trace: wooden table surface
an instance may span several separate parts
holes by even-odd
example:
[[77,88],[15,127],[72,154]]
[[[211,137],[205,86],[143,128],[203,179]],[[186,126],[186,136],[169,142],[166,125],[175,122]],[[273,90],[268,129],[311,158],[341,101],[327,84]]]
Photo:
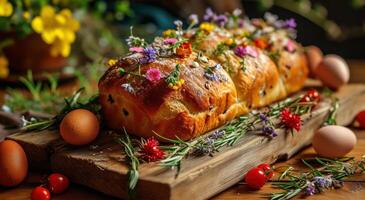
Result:
[[[358,177],[351,182],[346,182],[343,188],[340,189],[327,191],[321,194],[308,197],[307,199],[344,199],[348,200],[357,199],[365,199],[365,176]],[[33,188],[37,186],[40,182],[47,174],[38,172],[31,172],[25,182],[19,186],[14,188],[0,188],[0,200],[26,200],[30,199],[30,194]],[[277,191],[271,187],[270,183],[266,184],[260,191],[251,191],[241,182],[212,198],[215,200],[228,200],[251,199],[265,199],[265,194]],[[61,195],[56,195],[51,198],[54,200],[77,200],[82,199],[95,200],[114,199],[114,198],[106,196],[95,191],[78,185],[71,185],[67,192]],[[351,76],[351,82],[361,82],[365,83],[365,60],[349,60]],[[300,161],[301,158],[306,157],[312,157],[316,155],[312,147],[308,147],[300,152],[294,157],[289,160],[277,162],[274,166],[285,166],[289,165],[298,168],[303,167]],[[356,157],[356,159],[360,159],[365,153],[365,130],[353,129],[357,136],[358,140],[356,147],[348,156]],[[4,95],[4,90],[0,88],[0,105],[2,104]]]

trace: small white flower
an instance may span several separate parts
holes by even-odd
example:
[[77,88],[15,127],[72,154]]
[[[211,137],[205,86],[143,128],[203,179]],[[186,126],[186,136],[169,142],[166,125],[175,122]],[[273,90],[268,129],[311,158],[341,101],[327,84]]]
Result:
[[233,15],[236,16],[238,16],[242,14],[242,10],[237,8],[233,11]]
[[269,12],[266,12],[264,15],[264,19],[268,22],[266,23],[273,24],[278,20],[278,16],[273,14]]
[[192,67],[196,68],[200,66],[198,62],[193,61],[191,64]]
[[198,16],[196,14],[192,14],[189,16],[189,20],[190,24],[197,24],[199,21]]
[[136,93],[135,92],[134,88],[128,83],[125,83],[120,86],[126,91],[132,94]]

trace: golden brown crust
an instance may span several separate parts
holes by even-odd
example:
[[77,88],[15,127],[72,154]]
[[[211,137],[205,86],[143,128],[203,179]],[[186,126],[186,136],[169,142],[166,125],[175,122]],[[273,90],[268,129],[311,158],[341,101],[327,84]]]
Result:
[[[124,126],[128,131],[134,134],[145,137],[155,135],[155,133],[168,138],[174,138],[178,137],[185,140],[192,138],[215,127],[219,126],[232,119],[236,116],[237,112],[235,105],[237,97],[235,87],[231,79],[224,69],[216,69],[215,73],[219,76],[219,80],[210,81],[204,76],[206,67],[214,66],[218,64],[211,60],[207,63],[201,64],[197,67],[190,66],[196,57],[196,54],[192,54],[189,58],[184,59],[174,58],[168,58],[160,59],[150,64],[141,66],[141,75],[148,69],[153,67],[159,69],[165,78],[175,67],[179,63],[181,68],[180,77],[186,81],[179,90],[170,89],[163,78],[157,84],[151,84],[143,78],[133,83],[133,87],[134,92],[128,92],[121,85],[127,83],[131,75],[120,76],[117,67],[112,68],[108,70],[99,82],[100,100],[106,120],[107,126],[113,129],[119,129]],[[121,60],[122,65],[127,63],[128,58]],[[131,66],[126,66],[127,70]]]
[[[299,48],[293,52],[281,51],[278,60],[273,60],[261,49],[255,48],[258,53],[258,57],[245,56],[244,59],[236,55],[233,50],[227,50],[217,56],[214,51],[221,42],[233,35],[228,32],[212,32],[195,47],[202,52],[204,56],[208,57],[207,62],[201,62],[198,53],[193,53],[187,58],[182,59],[175,56],[164,58],[158,58],[154,63],[140,65],[140,73],[144,74],[149,68],[155,68],[160,70],[163,78],[159,82],[152,84],[143,77],[128,74],[123,76],[119,74],[119,68],[123,68],[126,72],[138,73],[138,59],[140,54],[133,54],[119,60],[117,66],[109,69],[99,82],[100,100],[103,110],[106,123],[109,128],[116,129],[126,128],[129,133],[144,137],[149,137],[157,134],[167,138],[188,140],[220,126],[236,117],[247,113],[252,109],[261,107],[282,99],[288,95],[301,89],[308,74],[307,63],[304,54]],[[186,81],[177,91],[168,87],[165,79],[175,68],[178,63],[181,68],[180,77]],[[223,67],[215,69],[218,80],[213,80],[206,75],[207,68],[215,66],[220,63]],[[283,45],[279,44],[273,48],[282,49]],[[126,89],[126,85],[130,84],[131,88]],[[190,38],[193,44],[195,38]]]

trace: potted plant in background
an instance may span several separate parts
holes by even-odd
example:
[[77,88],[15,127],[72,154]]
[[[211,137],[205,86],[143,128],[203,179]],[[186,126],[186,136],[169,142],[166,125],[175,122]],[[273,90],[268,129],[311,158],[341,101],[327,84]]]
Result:
[[[29,70],[36,72],[49,71],[47,72],[57,71],[66,65],[68,56],[70,55],[72,43],[75,41],[76,33],[80,27],[79,22],[73,15],[72,11],[67,8],[58,8],[50,4],[44,3],[44,1],[39,1],[35,3],[28,1],[15,1],[14,5],[6,0],[1,0],[0,21],[0,35],[2,58],[4,63],[2,64],[3,78],[7,75],[6,70],[14,73],[21,74]],[[9,67],[9,70],[4,68]]]
[[[93,18],[106,24],[107,20],[102,14],[112,15],[121,18],[126,14],[130,14],[129,5],[129,1],[125,0],[114,1],[107,3],[101,0],[90,1],[76,0],[72,1],[62,0],[44,0],[40,1],[22,0],[16,0],[12,1],[6,0],[0,0],[0,79],[6,79],[10,74],[15,76],[24,75],[29,69],[35,74],[35,78],[44,72],[61,72],[64,67],[70,65],[72,48],[79,53],[83,51],[79,47],[73,48],[76,39],[81,26],[85,24],[83,20]],[[88,33],[90,35],[97,34],[94,32],[105,32],[105,30],[94,30]],[[103,29],[109,29],[104,24]],[[89,29],[85,25],[82,29]],[[81,34],[80,41],[84,37]],[[83,55],[78,55],[78,57],[83,57]]]

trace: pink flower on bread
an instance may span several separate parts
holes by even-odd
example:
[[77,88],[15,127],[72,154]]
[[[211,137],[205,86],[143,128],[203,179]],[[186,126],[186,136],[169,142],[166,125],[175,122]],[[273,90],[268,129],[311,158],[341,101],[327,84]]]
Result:
[[159,69],[155,68],[149,68],[146,72],[145,76],[147,80],[148,80],[153,83],[157,83],[161,78],[161,73]]
[[285,50],[287,50],[289,52],[294,52],[295,51],[297,46],[296,45],[294,41],[293,43],[293,41],[289,39],[286,44],[285,46]]
[[244,56],[248,55],[255,58],[258,57],[258,51],[252,46],[240,46],[236,47],[234,51],[236,55],[240,57],[244,57]]
[[171,44],[169,45],[174,44],[178,41],[176,38],[175,38],[168,38],[164,39],[164,41],[165,44]]
[[130,47],[129,50],[130,52],[139,53],[143,53],[144,52],[144,48],[142,47]]

